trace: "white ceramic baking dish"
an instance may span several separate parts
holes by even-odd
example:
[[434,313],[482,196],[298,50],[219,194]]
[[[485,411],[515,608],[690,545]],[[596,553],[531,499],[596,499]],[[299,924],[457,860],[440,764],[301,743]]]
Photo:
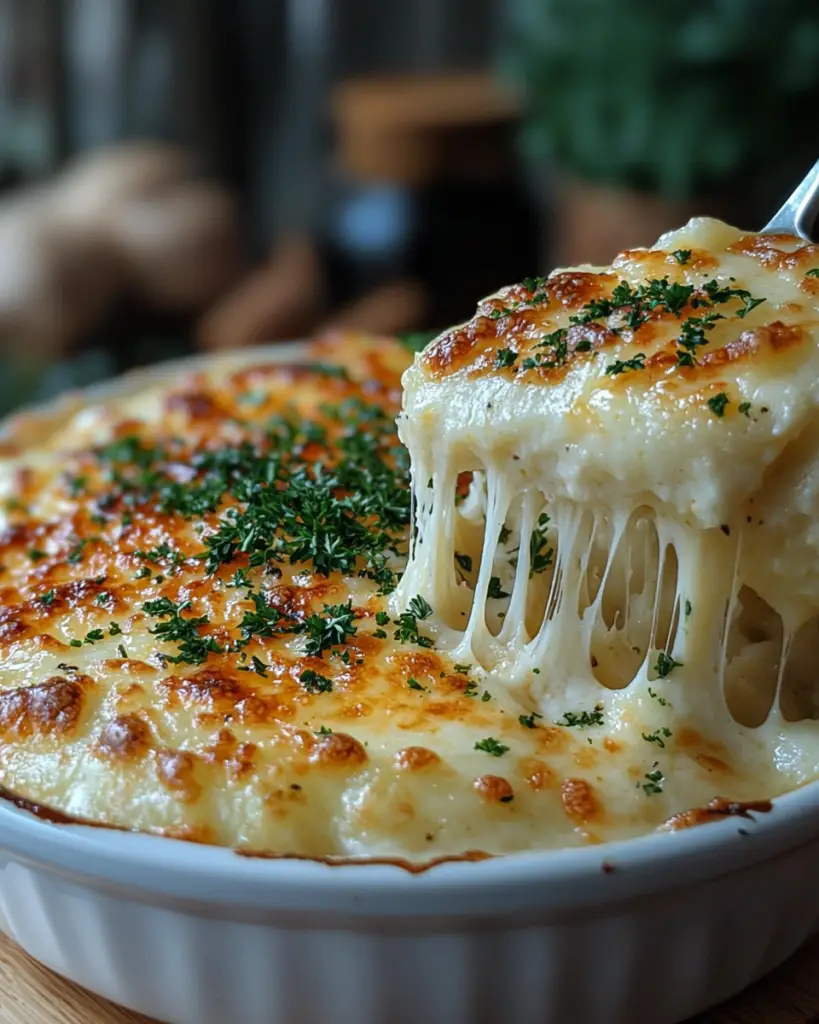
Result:
[[0,927],[44,965],[117,1002],[172,1024],[494,1024],[671,1024],[727,998],[784,960],[809,936],[819,920],[819,784],[775,800],[772,812],[751,819],[727,819],[690,830],[575,850],[516,855],[479,862],[443,863],[419,874],[385,864],[334,865],[291,859],[247,859],[227,850],[105,830],[48,824],[9,805],[0,807]]
[[[249,859],[228,850],[102,829],[49,824],[0,800],[0,927],[40,962],[103,996],[171,1024],[556,1024],[672,1024],[732,995],[791,955],[819,922],[819,782],[775,800],[771,812],[618,843],[469,862],[442,863],[418,874],[390,864],[333,865],[294,859]],[[147,378],[144,373],[93,393],[95,397],[125,391]],[[273,358],[293,357],[292,347],[273,349]]]

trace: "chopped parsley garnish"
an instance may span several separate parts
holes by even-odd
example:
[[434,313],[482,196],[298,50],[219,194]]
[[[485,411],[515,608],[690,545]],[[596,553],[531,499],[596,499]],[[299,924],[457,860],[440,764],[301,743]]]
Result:
[[664,775],[660,770],[656,769],[644,775],[646,782],[642,783],[642,788],[646,795],[652,795],[659,794],[663,792]]
[[694,291],[694,286],[668,282],[668,277],[646,281],[632,288],[626,281],[620,281],[613,291],[610,299],[596,299],[584,306],[579,315],[570,317],[571,323],[584,324],[611,316],[614,312],[624,312],[625,326],[635,331],[649,319],[648,313],[663,307],[678,318]]
[[455,560],[463,571],[468,573],[472,571],[473,563],[471,556],[457,552],[455,554]]
[[453,667],[454,671],[459,674],[468,674],[471,670],[472,666],[469,664],[458,664],[456,663]]
[[814,268],[807,271],[806,276],[815,278],[819,278],[819,268]]
[[489,314],[490,319],[495,320],[501,319],[502,317],[510,315],[514,313],[517,307],[503,306],[494,308],[493,308]]
[[745,416],[750,418],[750,411],[752,407],[752,403],[746,401],[739,404],[738,409],[739,413]]
[[252,584],[248,576],[247,570],[242,568],[237,569],[230,581],[229,585],[236,588],[244,587],[251,588]]
[[680,334],[677,339],[678,348],[676,353],[678,366],[695,366],[697,362],[696,353],[698,349],[708,343],[706,332],[711,330],[718,320],[725,319],[721,313],[708,313],[701,316],[689,317],[681,326]]
[[166,661],[175,664],[185,663],[198,664],[205,662],[210,652],[221,653],[223,649],[214,638],[201,636],[198,628],[209,623],[207,616],[192,618],[183,618],[181,613],[191,607],[191,601],[176,603],[165,597],[144,604],[143,609],[149,616],[167,619],[150,628],[150,632],[163,642],[178,643],[178,653],[173,656],[163,656]]
[[414,678],[410,677],[407,681],[407,684],[410,689],[421,691],[425,691],[426,687],[421,684]]
[[547,285],[547,278],[540,276],[536,276],[534,277],[527,277],[523,279],[522,284],[530,294],[536,297],[538,293],[544,291]]
[[67,561],[71,564],[78,564],[82,559],[85,548],[92,542],[92,538],[82,538],[71,548],[67,556]]
[[642,737],[646,742],[655,743],[662,748],[666,748],[665,739],[670,737],[672,734],[668,728],[662,727],[649,734],[641,733]]
[[305,648],[306,653],[313,656],[320,656],[325,650],[345,644],[349,637],[356,635],[355,615],[351,600],[344,604],[323,606],[323,614],[314,614],[307,617],[304,624],[307,637]]
[[530,536],[529,553],[529,578],[536,574],[545,571],[552,563],[554,551],[548,544],[546,532],[546,528],[550,520],[546,513],[541,513],[537,525]]
[[37,600],[43,605],[47,607],[51,606],[55,600],[56,594],[55,590],[52,589],[39,596]]
[[316,735],[332,735],[334,731],[330,728],[323,725],[316,731]]
[[765,302],[765,298],[754,298],[749,291],[742,289],[734,289],[727,287],[720,287],[716,280],[712,280],[703,286],[705,292],[712,303],[724,303],[736,298],[743,302],[743,307],[735,313],[737,317],[743,318],[756,307]]
[[117,648],[118,653],[121,659],[128,660],[127,652],[123,644],[119,644]]
[[644,363],[645,357],[645,353],[640,353],[627,360],[617,360],[606,367],[605,372],[607,376],[617,376],[629,371],[636,371],[645,369]]
[[70,646],[78,648],[82,647],[83,643],[81,640],[74,638],[69,641]]
[[329,692],[333,691],[333,683],[331,679],[310,669],[305,669],[300,675],[299,680],[307,691],[315,694]]
[[120,625],[116,622],[112,621],[109,625],[109,629],[108,632],[111,637],[123,634]]
[[147,550],[138,549],[133,553],[139,558],[154,564],[157,564],[164,561],[168,562],[172,565],[177,565],[183,561],[183,558],[179,551],[171,547],[167,542],[164,542],[153,549]]
[[708,399],[707,403],[713,414],[719,418],[724,416],[726,406],[730,403],[726,392],[721,392]]
[[669,706],[669,701],[665,698],[658,694],[650,687],[648,689],[648,693],[651,698],[656,700],[661,706]]
[[474,749],[485,752],[495,757],[499,757],[505,754],[511,748],[501,743],[496,739],[492,737],[487,737],[475,743]]
[[426,600],[421,595],[417,595],[409,601],[408,609],[412,615],[421,620],[425,619],[432,615],[432,608]]
[[409,601],[408,610],[400,615],[396,622],[398,627],[392,635],[402,643],[410,642],[422,647],[428,648],[433,646],[433,641],[419,632],[418,621],[428,618],[432,613],[432,608],[421,595],[417,595]]
[[[584,306],[580,314],[570,317],[571,323],[584,324],[608,318],[614,313],[621,314],[624,326],[636,331],[648,321],[650,313],[661,307],[679,319],[688,304],[693,308],[712,307],[736,299],[742,302],[742,307],[734,315],[743,318],[766,299],[755,298],[746,290],[720,286],[716,280],[706,282],[700,289],[670,281],[665,277],[632,287],[625,281],[620,281],[609,299],[596,299]],[[715,321],[724,317],[719,313],[708,313],[702,316],[688,318],[683,324],[678,338],[677,365],[690,367],[696,364],[696,349],[706,343],[705,332],[711,329]],[[606,368],[606,375],[615,376],[630,370],[643,369],[645,356],[641,353],[629,360],[617,360]],[[677,250],[672,254],[679,264],[686,264],[691,256],[691,250]],[[619,328],[614,327],[615,333],[619,333]]]
[[104,639],[104,631],[98,628],[88,632],[84,640],[84,644],[93,644]]
[[504,348],[496,351],[495,364],[495,369],[512,367],[518,358],[518,353],[510,349]]
[[268,638],[282,633],[304,631],[305,623],[298,622],[274,605],[270,605],[264,592],[252,591],[247,595],[254,605],[254,611],[245,611],[239,626],[242,637],[242,644],[246,645],[253,638]]
[[[565,366],[568,356],[568,329],[561,328],[544,336],[535,347],[539,349],[546,348],[546,352],[538,352],[534,355],[526,357],[521,364],[524,370],[533,369],[539,367],[550,369]],[[591,343],[580,341],[575,347],[575,351],[590,351]]]
[[37,562],[47,557],[45,553],[41,550],[34,548],[28,550],[28,558],[33,562]]
[[679,249],[672,252],[672,255],[679,264],[684,265],[690,261],[692,253],[692,250],[687,250]]
[[664,652],[660,650],[654,670],[659,678],[666,678],[671,672],[674,669],[682,666],[682,663],[676,660]]
[[269,667],[256,656],[254,655],[251,659],[251,664],[250,668],[257,674],[263,678],[267,678],[267,671]]
[[[263,438],[196,452],[189,458],[193,479],[180,484],[171,471],[176,455],[172,439],[165,449],[134,437],[122,439],[96,453],[106,472],[110,500],[124,506],[123,521],[134,507],[146,505],[161,513],[197,518],[216,511],[225,502],[229,503],[214,530],[204,537],[206,571],[211,574],[240,555],[248,556],[251,567],[278,561],[304,565],[316,573],[355,572],[376,580],[384,593],[394,589],[396,574],[388,562],[400,554],[410,511],[410,492],[407,486],[408,456],[397,444],[393,419],[381,408],[352,397],[337,406],[321,407],[329,425],[280,416],[270,417]],[[316,461],[298,458],[306,445],[320,443],[327,453]]]
[[383,611],[378,611],[375,617],[378,625],[381,626],[387,625],[390,621],[390,617],[388,613]]
[[597,704],[591,712],[586,711],[576,712],[569,711],[564,713],[563,719],[558,721],[556,724],[566,727],[576,727],[583,728],[602,725],[604,724],[603,704]]
[[684,612],[686,617],[690,616],[692,610],[692,606],[690,600],[686,599],[684,606]]
[[526,728],[532,729],[536,728],[536,719],[543,718],[540,714],[533,712],[528,715],[519,715],[519,723]]
[[536,348],[545,348],[550,351],[542,355],[539,364],[549,367],[561,366],[565,364],[568,354],[568,329],[560,328],[546,335],[537,343]]
[[508,592],[504,591],[501,586],[500,578],[497,576],[492,576],[490,579],[487,591],[487,596],[491,599],[502,599],[510,596]]

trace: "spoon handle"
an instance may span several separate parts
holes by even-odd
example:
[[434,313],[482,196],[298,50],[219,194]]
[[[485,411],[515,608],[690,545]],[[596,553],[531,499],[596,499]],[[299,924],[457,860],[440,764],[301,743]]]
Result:
[[819,212],[819,159],[811,169],[784,204],[762,230],[762,234],[788,233],[796,235],[811,242],[811,233]]

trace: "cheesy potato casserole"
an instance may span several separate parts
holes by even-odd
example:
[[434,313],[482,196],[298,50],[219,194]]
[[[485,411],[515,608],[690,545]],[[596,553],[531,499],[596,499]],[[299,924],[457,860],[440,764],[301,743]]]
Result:
[[790,237],[750,235],[701,219],[647,249],[623,253],[606,269],[582,268],[524,281],[481,302],[473,320],[438,337],[417,359],[398,341],[343,335],[313,343],[299,363],[249,357],[135,385],[118,396],[22,417],[10,424],[2,452],[0,562],[0,779],[5,797],[55,818],[150,832],[262,854],[334,858],[401,858],[410,863],[606,841],[768,808],[767,800],[816,777],[819,752],[814,654],[819,636],[819,248]]

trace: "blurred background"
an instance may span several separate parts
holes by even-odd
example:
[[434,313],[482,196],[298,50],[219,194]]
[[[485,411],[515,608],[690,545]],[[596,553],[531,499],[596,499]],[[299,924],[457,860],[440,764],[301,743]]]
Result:
[[477,298],[503,284],[565,264],[608,261],[622,247],[648,244],[695,213],[712,213],[751,229],[760,225],[816,157],[819,102],[819,0],[0,0],[0,411],[160,358],[304,336],[337,324],[384,332],[427,331],[470,316]]

